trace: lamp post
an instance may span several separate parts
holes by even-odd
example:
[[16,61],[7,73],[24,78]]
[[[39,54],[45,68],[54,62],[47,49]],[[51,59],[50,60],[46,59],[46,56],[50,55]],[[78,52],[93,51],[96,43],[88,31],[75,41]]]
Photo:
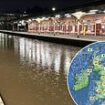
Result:
[[42,19],[41,18],[37,18],[36,20],[38,23],[38,31],[40,35],[41,29],[41,25],[40,24]]
[[[55,16],[53,19],[53,33],[55,37]],[[52,7],[52,11],[55,12],[56,10],[56,8],[54,7]]]
[[42,18],[37,18],[36,21],[37,21],[39,25],[38,24],[39,35],[41,32],[41,22],[46,18],[44,17]]
[[80,18],[87,13],[80,11],[78,12],[76,12],[71,15],[75,16],[77,19],[77,37],[79,37],[80,33]]

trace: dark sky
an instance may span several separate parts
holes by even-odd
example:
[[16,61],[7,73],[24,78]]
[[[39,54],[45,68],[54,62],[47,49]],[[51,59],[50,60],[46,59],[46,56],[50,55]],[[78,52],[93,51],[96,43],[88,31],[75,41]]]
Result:
[[96,0],[0,0],[0,8],[1,12],[3,10],[14,10],[22,8],[24,9],[29,8],[33,8],[31,7],[38,6],[44,8],[49,8],[49,9],[53,7],[54,6],[58,8],[64,8],[79,4],[83,4],[88,2],[91,1],[89,2],[94,1]]

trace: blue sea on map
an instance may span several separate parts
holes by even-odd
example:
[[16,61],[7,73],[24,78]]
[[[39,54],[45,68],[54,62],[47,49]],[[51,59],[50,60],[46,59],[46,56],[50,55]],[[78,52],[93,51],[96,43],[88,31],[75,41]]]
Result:
[[105,105],[105,42],[98,42],[91,44],[85,47],[76,54],[76,55],[73,59],[70,66],[68,77],[68,86],[69,92],[73,99],[77,105]]

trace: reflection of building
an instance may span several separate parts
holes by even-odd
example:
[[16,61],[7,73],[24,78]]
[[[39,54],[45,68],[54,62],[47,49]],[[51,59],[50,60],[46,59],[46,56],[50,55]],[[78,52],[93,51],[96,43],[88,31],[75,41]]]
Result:
[[13,51],[17,56],[19,58],[21,66],[22,65],[28,65],[32,67],[32,68],[36,68],[36,70],[42,70],[50,72],[52,71],[57,73],[60,74],[58,73],[66,74],[69,69],[70,62],[74,55],[77,51],[78,49],[79,51],[79,48],[68,46],[54,44],[52,43],[47,43],[42,41],[34,40],[29,39],[15,36],[7,35],[8,34],[3,35],[5,34],[0,34],[0,47],[1,51],[5,49],[6,50],[10,49],[10,54],[12,49]]
[[[73,54],[75,50],[76,52],[76,49],[70,50],[70,47],[69,47],[54,45],[47,43],[38,41],[34,41],[23,38],[14,37],[14,49],[16,54],[17,52],[20,56],[21,65],[22,64],[28,64],[34,66],[39,70],[39,69],[42,70],[53,71],[59,73],[67,73],[67,70],[69,70],[69,64],[72,56],[72,52]],[[0,38],[1,40],[1,36]]]

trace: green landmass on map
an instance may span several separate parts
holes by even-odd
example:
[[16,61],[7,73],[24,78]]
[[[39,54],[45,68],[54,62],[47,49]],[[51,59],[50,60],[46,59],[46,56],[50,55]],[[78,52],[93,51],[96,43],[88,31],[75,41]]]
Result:
[[[98,54],[98,56],[95,52],[94,55],[94,57],[92,61],[91,68],[87,69],[89,68],[83,68],[79,74],[75,74],[74,80],[75,82],[74,81],[74,85],[73,89],[76,91],[78,91],[85,88],[89,85],[89,80],[90,82],[89,77],[93,71],[94,72],[97,73],[99,76],[99,80],[96,80],[95,83],[96,84],[95,91],[94,99],[96,100],[101,99],[105,99],[105,67],[102,63],[103,60],[105,60],[105,54]],[[92,51],[92,49],[88,49],[88,51]]]

